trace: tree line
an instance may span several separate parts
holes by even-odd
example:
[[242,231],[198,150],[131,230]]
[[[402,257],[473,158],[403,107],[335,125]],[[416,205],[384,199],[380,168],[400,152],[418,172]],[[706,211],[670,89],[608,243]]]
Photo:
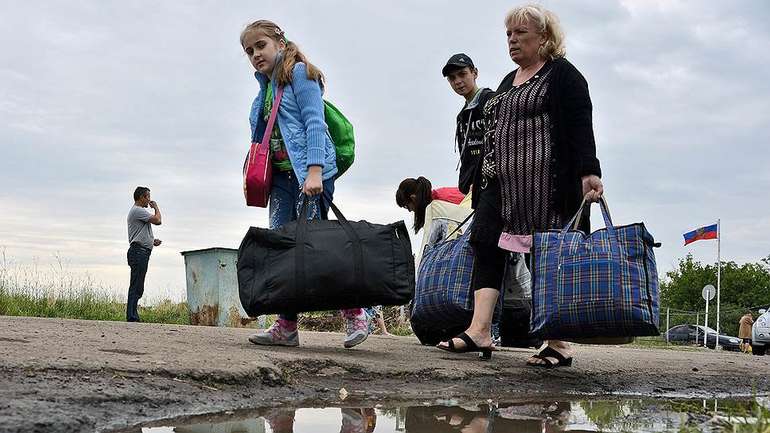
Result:
[[[758,262],[739,265],[732,261],[722,262],[721,277],[721,321],[720,333],[737,336],[739,319],[746,311],[752,310],[755,320],[761,307],[767,309],[770,304],[770,255]],[[705,301],[702,297],[702,288],[709,284],[717,286],[717,264],[704,264],[694,259],[689,253],[687,256],[679,260],[678,267],[666,273],[660,283],[661,309],[661,332],[665,331],[665,316],[667,307],[672,309],[672,318],[670,326],[683,323],[695,324],[697,317],[702,326],[705,312]],[[716,298],[709,304],[709,327],[716,329]]]

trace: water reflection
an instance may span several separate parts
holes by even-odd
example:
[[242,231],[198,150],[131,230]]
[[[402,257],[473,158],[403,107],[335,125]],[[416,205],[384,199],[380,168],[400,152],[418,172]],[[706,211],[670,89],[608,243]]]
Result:
[[[377,420],[377,415],[374,408],[343,408],[339,409],[332,409],[324,412],[336,412],[340,413],[339,417],[340,433],[373,433],[375,429]],[[294,433],[295,429],[295,422],[297,419],[297,410],[291,409],[278,409],[267,414],[264,418],[271,433]],[[310,428],[314,430],[318,429],[321,420],[311,421]],[[302,418],[316,418],[311,415],[319,415],[317,414],[308,413]],[[332,417],[325,417],[324,421],[334,418]],[[298,412],[303,412],[306,410],[301,410]]]
[[181,426],[170,430],[171,432],[180,433],[265,433],[265,423],[263,419],[258,419],[244,420],[240,421],[211,424],[201,424],[186,426]]
[[660,432],[685,429],[689,431],[707,431],[710,420],[729,419],[756,420],[768,414],[765,399],[719,402],[720,412],[712,412],[711,407],[717,408],[716,402],[695,400],[551,401],[521,403],[424,406],[380,408],[272,409],[260,417],[223,423],[197,424],[168,427],[142,428],[143,433],[301,433],[334,432],[339,428],[339,433],[438,433],[579,432],[583,431],[630,432]]
[[551,403],[519,404],[497,407],[486,405],[475,407],[437,407],[407,408],[405,416],[405,433],[480,433],[503,432],[553,432],[562,431],[569,421],[571,404],[567,402],[553,402]]

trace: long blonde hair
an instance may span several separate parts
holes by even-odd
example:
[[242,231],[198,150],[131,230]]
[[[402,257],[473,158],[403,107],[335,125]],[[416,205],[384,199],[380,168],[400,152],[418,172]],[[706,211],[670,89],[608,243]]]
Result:
[[258,20],[245,27],[240,36],[241,45],[243,45],[245,36],[248,32],[254,31],[258,31],[278,43],[282,42],[287,46],[283,51],[283,58],[281,64],[275,65],[278,69],[275,74],[279,85],[283,86],[291,83],[293,68],[296,63],[301,62],[306,65],[307,74],[307,78],[323,84],[324,77],[321,71],[314,65],[308,61],[306,56],[302,53],[296,43],[290,41],[285,37],[284,32],[278,25],[268,20]]

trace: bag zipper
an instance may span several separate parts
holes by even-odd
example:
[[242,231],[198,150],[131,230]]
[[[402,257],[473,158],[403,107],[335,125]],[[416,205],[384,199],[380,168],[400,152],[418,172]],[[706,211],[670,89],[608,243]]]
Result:
[[645,274],[645,283],[647,295],[648,296],[647,303],[648,308],[650,315],[651,320],[655,320],[652,307],[652,298],[650,290],[650,281],[648,268],[647,263],[647,259],[648,257],[647,252],[648,248],[647,244],[643,239],[644,251],[644,256],[643,263]]

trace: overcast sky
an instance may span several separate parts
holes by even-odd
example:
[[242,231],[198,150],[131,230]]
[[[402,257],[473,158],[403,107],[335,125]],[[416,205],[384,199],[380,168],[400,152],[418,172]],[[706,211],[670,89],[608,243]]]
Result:
[[[507,53],[503,17],[518,2],[372,1],[164,1],[0,1],[0,244],[15,263],[49,262],[58,252],[76,273],[86,272],[123,297],[128,285],[126,218],[136,185],[148,185],[163,212],[164,224],[154,231],[165,243],[152,253],[146,291],[149,298],[184,299],[185,281],[182,251],[217,246],[236,248],[249,225],[267,226],[267,211],[244,206],[240,172],[249,141],[248,110],[259,88],[237,39],[243,26],[256,19],[274,19],[328,77],[327,97],[340,107],[356,127],[357,162],[336,185],[335,200],[348,218],[385,223],[411,217],[395,205],[394,190],[404,177],[426,176],[437,186],[455,185],[457,156],[453,151],[454,117],[463,103],[439,73],[449,55],[463,51],[472,57],[480,71],[479,84],[494,88],[514,66]],[[594,106],[594,126],[607,196],[616,225],[643,221],[663,247],[656,251],[660,273],[670,270],[688,251],[706,263],[716,261],[716,241],[702,241],[683,248],[682,233],[722,220],[722,259],[754,262],[770,254],[770,131],[770,54],[770,5],[764,1],[632,1],[582,0],[542,2],[560,16],[566,34],[567,57],[587,77]]]

